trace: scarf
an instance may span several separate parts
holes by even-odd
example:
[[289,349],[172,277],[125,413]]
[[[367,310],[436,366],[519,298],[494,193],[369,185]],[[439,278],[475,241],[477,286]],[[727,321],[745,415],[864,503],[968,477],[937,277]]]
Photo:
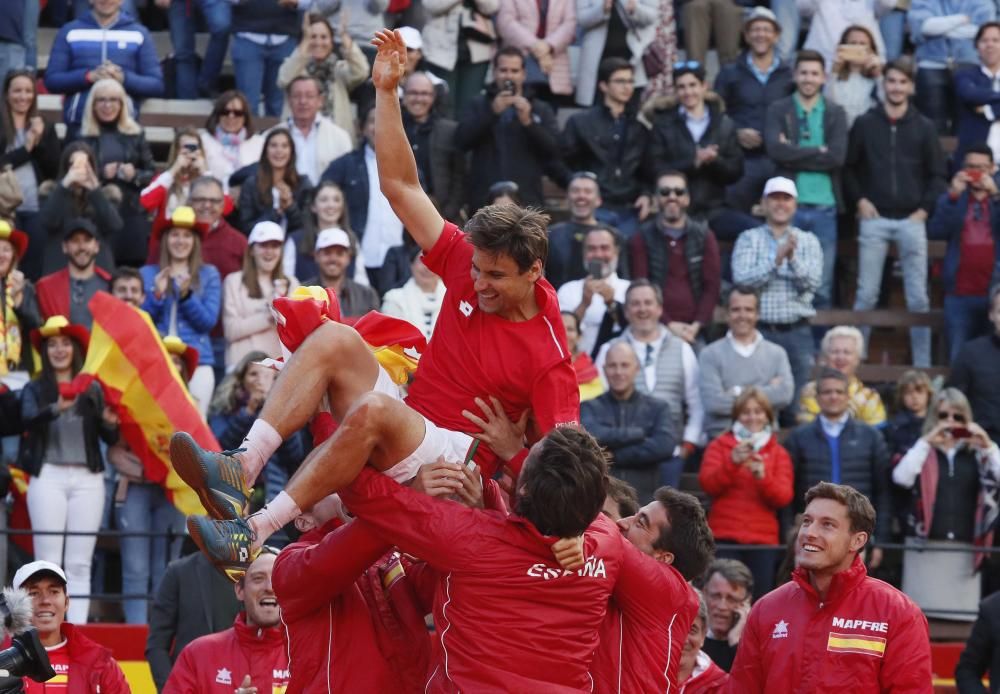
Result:
[[333,118],[334,104],[333,92],[328,86],[336,82],[336,68],[338,60],[335,54],[331,53],[328,57],[320,61],[314,59],[309,61],[306,68],[306,72],[317,80],[320,85],[323,105],[321,111],[322,115]]
[[[677,51],[677,33],[674,15],[674,0],[659,0],[658,22],[652,44],[656,44],[655,48],[665,56],[665,68],[661,73],[654,75],[647,75],[648,83],[643,96],[643,103],[657,96],[674,96],[673,73],[672,66],[678,58]],[[647,47],[647,51],[653,47]]]
[[229,133],[217,126],[215,132],[215,137],[221,145],[223,157],[232,165],[234,171],[240,168],[240,149],[247,136],[245,127],[236,133]]
[[14,310],[13,292],[5,276],[0,283],[0,376],[7,376],[12,365],[17,368],[21,360],[22,336],[19,322]]

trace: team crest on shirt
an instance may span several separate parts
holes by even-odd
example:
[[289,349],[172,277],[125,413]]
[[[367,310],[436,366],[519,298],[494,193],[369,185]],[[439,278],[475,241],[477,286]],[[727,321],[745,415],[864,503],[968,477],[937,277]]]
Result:
[[218,670],[215,682],[219,684],[230,685],[232,684],[232,676],[230,671],[226,668],[222,668]]
[[772,633],[772,639],[788,638],[788,624],[784,620],[780,620],[779,622],[775,624],[774,629]]
[[472,305],[468,301],[462,300],[459,305],[459,309],[461,313],[467,317],[470,317],[474,309]]

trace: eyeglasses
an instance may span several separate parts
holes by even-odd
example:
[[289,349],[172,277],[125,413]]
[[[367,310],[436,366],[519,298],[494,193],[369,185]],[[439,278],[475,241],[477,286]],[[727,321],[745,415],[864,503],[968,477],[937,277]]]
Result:
[[687,189],[678,187],[663,187],[658,189],[658,194],[663,197],[668,197],[672,196],[681,197],[687,195]]
[[236,117],[245,117],[245,111],[241,109],[224,109],[219,111],[219,116]]
[[937,417],[938,421],[942,421],[949,420],[954,421],[960,423],[966,423],[966,417],[960,413],[944,412],[938,412]]
[[214,198],[200,197],[190,198],[190,203],[193,205],[210,205],[217,206],[223,204],[224,200],[223,198]]

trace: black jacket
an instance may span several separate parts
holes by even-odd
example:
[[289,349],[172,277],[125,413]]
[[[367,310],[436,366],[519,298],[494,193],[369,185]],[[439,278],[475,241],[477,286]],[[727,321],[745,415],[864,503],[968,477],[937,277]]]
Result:
[[[726,106],[727,114],[734,122],[738,128],[752,128],[763,134],[765,129],[766,113],[769,106],[776,101],[789,95],[794,90],[792,67],[783,60],[768,77],[765,84],[761,84],[747,64],[747,53],[743,52],[736,61],[721,68],[715,83],[715,91]],[[746,150],[748,154],[765,155],[764,146],[753,150]]]
[[892,219],[903,219],[918,209],[925,210],[929,217],[933,212],[937,198],[945,189],[945,160],[935,125],[911,105],[901,119],[894,123],[890,121],[883,106],[878,105],[859,117],[850,131],[848,150],[844,170],[844,190],[847,204],[853,207],[860,198],[866,198],[878,209],[880,216]]
[[420,127],[429,127],[429,144],[430,178],[429,183],[422,179],[422,184],[441,214],[446,219],[455,221],[459,219],[460,211],[464,203],[465,171],[465,154],[456,144],[455,136],[458,125],[456,121],[432,114],[428,122],[422,126],[415,123],[404,109],[403,118],[411,148],[414,144],[415,134]]
[[[882,541],[888,541],[892,510],[889,459],[887,447],[882,434],[872,427],[849,417],[839,438],[840,482],[853,487],[870,499],[877,513],[875,537]],[[796,513],[803,511],[806,490],[821,481],[830,481],[832,465],[830,448],[818,416],[813,422],[797,427],[789,436],[784,445],[793,463],[795,493],[793,505]]]
[[967,396],[977,423],[984,429],[993,441],[1000,441],[1000,337],[996,333],[971,340],[965,343],[954,360],[947,382],[948,386],[956,387]]
[[240,189],[239,204],[239,212],[240,230],[248,236],[256,223],[263,221],[272,221],[280,224],[283,216],[285,222],[286,235],[293,233],[304,226],[303,211],[308,209],[308,199],[311,189],[306,178],[300,178],[298,188],[292,191],[293,201],[283,214],[277,212],[273,206],[273,201],[269,193],[265,201],[257,192],[257,179],[256,174],[245,179]]
[[[954,676],[958,694],[994,694],[1000,691],[1000,643],[1000,593],[995,593],[981,602],[978,615],[955,670]],[[982,679],[988,670],[991,674],[989,691],[982,683]]]
[[[18,466],[31,476],[37,476],[41,469],[50,423],[60,415],[57,404],[58,390],[50,383],[37,379],[30,382],[21,390],[21,414],[25,429],[18,456]],[[86,465],[91,472],[101,472],[104,468],[104,462],[99,448],[98,437],[109,445],[116,442],[118,437],[118,427],[109,424],[101,417],[104,406],[104,401],[100,386],[93,384],[78,397],[74,406],[83,419]]]
[[25,163],[30,162],[34,168],[36,179],[39,184],[46,180],[57,178],[61,151],[61,145],[54,126],[47,123],[40,139],[34,148],[30,152],[23,146],[7,151],[8,142],[0,131],[0,160],[0,168],[9,164],[15,169]]
[[114,272],[113,250],[117,240],[125,233],[125,227],[117,207],[110,202],[104,190],[100,188],[77,195],[77,191],[70,190],[57,183],[42,202],[39,216],[40,226],[46,232],[42,274],[46,275],[66,267],[69,261],[62,251],[62,242],[66,223],[76,218],[85,217],[94,223],[99,236],[100,248],[96,261],[97,265],[108,272]]
[[364,149],[366,145],[363,140],[359,147],[345,154],[331,162],[321,176],[321,181],[333,181],[342,189],[352,229],[361,240],[366,229],[369,197],[369,183]]
[[517,183],[522,205],[543,206],[542,176],[559,156],[557,123],[552,108],[545,102],[525,95],[532,103],[532,122],[528,127],[521,124],[512,106],[499,115],[493,112],[492,103],[497,91],[496,85],[490,85],[485,93],[468,104],[455,134],[458,148],[471,152],[469,184],[466,192],[470,211],[485,205],[489,187],[496,182],[508,180]]
[[597,174],[603,200],[606,204],[618,206],[631,206],[646,187],[641,180],[641,163],[649,142],[649,131],[638,121],[636,112],[627,109],[624,115],[624,144],[614,130],[615,120],[607,106],[601,103],[569,117],[562,134],[560,144],[564,162],[570,171],[590,171]]
[[601,444],[611,450],[614,465],[624,467],[649,467],[670,459],[675,447],[669,403],[636,390],[628,400],[618,400],[609,391],[592,400],[585,401],[581,406],[581,423]]
[[186,645],[200,637],[230,628],[241,607],[235,596],[232,584],[220,573],[214,569],[209,561],[199,550],[192,554],[169,563],[154,599],[150,604],[148,637],[145,652],[158,691],[162,691],[176,658]]
[[[817,147],[806,147],[798,145],[799,135],[799,124],[793,95],[771,104],[768,109],[765,124],[764,138],[767,154],[777,165],[776,175],[788,177],[794,181],[797,173],[804,171],[830,173],[838,209],[844,209],[842,193],[841,170],[846,159],[848,135],[846,115],[842,107],[826,99],[823,124],[826,152]],[[781,142],[781,135],[785,136],[785,141]]]
[[[699,141],[695,142],[675,99],[671,97],[656,97],[643,108],[643,116],[651,125],[651,139],[644,162],[647,177],[654,181],[663,170],[679,170],[687,176],[690,200],[688,215],[705,218],[724,205],[726,186],[739,180],[743,172],[743,152],[738,143],[735,124],[724,112],[724,106],[715,94],[706,95],[706,108],[710,115],[709,125]],[[718,157],[711,162],[699,167],[695,165],[697,148],[718,145]]]
[[[108,154],[102,151],[101,136],[87,136],[79,138],[92,148],[98,165],[97,174],[103,184],[112,183],[116,185],[122,190],[123,196],[122,207],[129,205],[131,209],[137,206],[139,194],[151,181],[155,173],[155,165],[151,149],[143,133],[127,134],[115,131],[111,134],[118,141],[118,145],[124,153],[121,158],[116,157],[112,159]],[[117,178],[105,178],[104,173],[104,165],[112,161],[132,164],[136,170],[135,176],[130,182]]]

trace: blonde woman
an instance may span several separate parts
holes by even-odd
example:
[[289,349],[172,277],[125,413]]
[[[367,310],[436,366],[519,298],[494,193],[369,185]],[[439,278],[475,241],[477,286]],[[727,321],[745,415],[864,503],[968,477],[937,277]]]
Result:
[[[825,333],[821,343],[821,359],[824,365],[839,371],[848,377],[849,410],[852,417],[878,429],[884,427],[887,419],[884,405],[878,392],[865,386],[856,376],[856,372],[861,362],[865,341],[861,331],[852,326],[838,326]],[[807,423],[813,421],[819,412],[819,405],[816,399],[816,381],[811,381],[803,387],[800,397],[799,423]]]

